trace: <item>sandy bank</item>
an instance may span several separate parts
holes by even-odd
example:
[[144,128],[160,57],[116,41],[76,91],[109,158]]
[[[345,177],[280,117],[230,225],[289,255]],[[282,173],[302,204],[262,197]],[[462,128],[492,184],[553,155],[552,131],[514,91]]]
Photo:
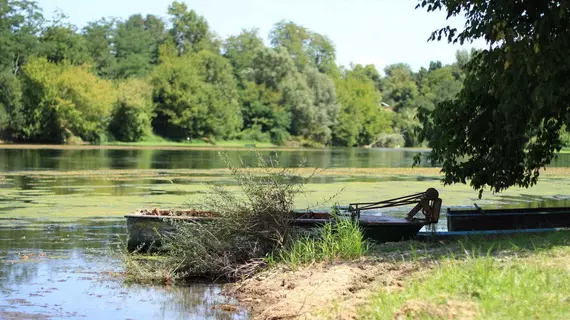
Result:
[[321,319],[325,318],[346,319],[356,319],[358,315],[358,310],[366,304],[367,300],[380,286],[396,290],[402,287],[405,278],[418,271],[420,264],[412,262],[394,262],[372,258],[364,258],[359,261],[328,264],[324,263],[316,264],[297,270],[288,269],[282,267],[263,272],[254,277],[238,283],[227,286],[225,292],[237,298],[239,302],[250,308],[254,319]]

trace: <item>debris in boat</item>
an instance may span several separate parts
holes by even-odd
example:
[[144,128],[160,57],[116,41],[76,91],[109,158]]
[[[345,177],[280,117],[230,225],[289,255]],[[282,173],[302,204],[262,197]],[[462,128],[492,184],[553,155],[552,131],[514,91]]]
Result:
[[216,216],[216,213],[212,211],[192,209],[188,210],[183,210],[163,209],[155,208],[151,210],[144,208],[146,209],[140,209],[135,213],[139,215],[152,216],[181,216],[204,217],[211,217]]

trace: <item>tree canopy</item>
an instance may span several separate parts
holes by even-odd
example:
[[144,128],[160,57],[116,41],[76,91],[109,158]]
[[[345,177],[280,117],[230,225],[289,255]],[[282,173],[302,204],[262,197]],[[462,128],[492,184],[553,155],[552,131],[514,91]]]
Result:
[[445,10],[448,17],[464,15],[466,19],[465,27],[460,30],[447,26],[433,32],[430,40],[446,39],[450,43],[464,43],[483,38],[488,44],[488,49],[475,53],[468,63],[461,55],[460,65],[465,71],[464,87],[454,99],[442,100],[435,109],[421,109],[420,118],[423,124],[420,137],[428,140],[432,149],[429,159],[442,165],[445,183],[468,183],[482,194],[486,186],[497,192],[515,185],[526,187],[536,184],[541,169],[551,162],[562,146],[560,135],[568,118],[570,106],[570,79],[567,75],[570,70],[570,61],[565,53],[570,52],[570,1],[517,1],[503,0],[474,2],[466,0],[424,0],[418,6],[428,11]]
[[416,130],[421,125],[417,116],[421,108],[435,110],[440,102],[453,98],[461,88],[473,52],[458,51],[457,61],[447,66],[437,60],[416,72],[404,63],[387,66],[383,74],[373,65],[337,65],[335,44],[327,35],[290,21],[278,21],[270,31],[267,46],[257,29],[242,30],[224,39],[215,34],[206,18],[181,1],[175,1],[168,7],[165,20],[158,15],[134,13],[124,19],[104,18],[89,22],[80,31],[62,11],[49,19],[44,18],[41,9],[34,0],[0,0],[0,136],[3,140],[60,143],[83,141],[97,143],[107,139],[132,142],[158,135],[170,140],[203,139],[238,139],[296,146],[369,146],[392,147],[421,145]]

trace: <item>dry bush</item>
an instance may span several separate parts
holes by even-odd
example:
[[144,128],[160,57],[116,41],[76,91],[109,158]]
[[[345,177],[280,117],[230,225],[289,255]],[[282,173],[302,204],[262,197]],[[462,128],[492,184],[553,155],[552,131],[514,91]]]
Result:
[[239,188],[239,192],[233,192],[221,185],[209,184],[209,190],[204,201],[204,209],[217,212],[217,217],[210,223],[177,222],[177,232],[166,236],[163,240],[170,265],[180,265],[177,271],[186,275],[205,275],[232,278],[247,276],[264,266],[263,258],[282,247],[292,239],[290,223],[293,213],[294,198],[300,194],[307,181],[319,171],[315,169],[308,177],[302,177],[295,172],[304,165],[304,161],[295,168],[280,168],[276,156],[265,158],[256,151],[256,162],[253,168],[240,159],[239,167],[235,165],[226,154],[221,154]]

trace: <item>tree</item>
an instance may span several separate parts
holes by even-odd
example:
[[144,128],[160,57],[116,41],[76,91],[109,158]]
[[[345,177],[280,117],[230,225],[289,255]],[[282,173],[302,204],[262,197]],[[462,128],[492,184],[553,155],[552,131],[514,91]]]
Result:
[[148,15],[145,19],[141,14],[131,16],[124,22],[118,24],[116,32],[115,47],[117,62],[115,76],[119,78],[127,78],[132,76],[139,77],[147,75],[152,70],[153,64],[158,62],[158,48],[163,41],[165,27],[163,22],[155,16]]
[[151,122],[153,108],[152,97],[152,87],[141,79],[129,79],[119,84],[117,91],[117,99],[114,104],[112,114],[112,119],[109,126],[110,131],[116,139],[120,141],[131,142],[138,141],[146,135],[152,133]]
[[[158,133],[167,137],[175,139],[209,137],[232,138],[241,126],[241,119],[235,82],[229,62],[219,55],[208,51],[202,51],[197,53],[188,53],[179,57],[168,55],[167,52],[161,55],[162,62],[156,69],[153,75],[153,99],[156,110],[156,115],[153,119],[153,126]],[[162,51],[170,51],[165,46]]]
[[364,78],[363,79],[367,79],[371,81],[375,84],[375,86],[378,91],[382,91],[383,85],[381,76],[374,65],[370,64],[363,66],[359,64],[353,66],[352,71],[353,75],[358,75]]
[[336,90],[334,82],[325,74],[318,71],[317,69],[311,68],[306,71],[307,83],[312,92],[312,99],[314,106],[314,113],[309,124],[307,136],[310,140],[315,141],[326,146],[332,142],[332,130],[336,124],[337,117],[341,106],[338,104]]
[[328,73],[336,71],[335,58],[336,60],[336,53],[335,46],[329,38],[323,35],[311,31],[302,26],[296,24],[291,21],[282,20],[275,25],[269,35],[271,43],[274,48],[283,47],[287,49],[294,61],[299,71],[303,71],[308,66],[316,67],[321,72]]
[[257,50],[264,48],[263,40],[259,36],[257,28],[252,30],[243,30],[238,36],[230,36],[225,42],[223,46],[224,56],[229,60],[232,65],[236,78],[241,81],[243,77],[243,71],[253,67],[252,64]]
[[[287,54],[279,55],[273,50],[265,47],[256,29],[251,30],[243,30],[239,35],[229,37],[224,44],[224,55],[232,64],[235,77],[238,79],[238,92],[243,120],[243,127],[242,138],[260,141],[271,141],[277,144],[283,144],[289,137],[289,131],[291,120],[290,114],[282,104],[282,92],[279,88],[283,78],[288,71],[282,72],[279,67],[289,68],[290,72],[294,71],[294,66]],[[271,72],[276,72],[272,76]]]
[[205,18],[199,15],[193,10],[188,10],[187,5],[182,2],[175,1],[168,7],[168,13],[171,17],[172,27],[170,31],[171,35],[177,46],[179,54],[192,51],[197,52],[204,49],[219,52],[219,45],[214,39],[214,37]]
[[282,93],[278,90],[272,88],[268,88],[265,84],[257,84],[252,81],[243,81],[243,90],[240,90],[240,99],[242,107],[243,123],[244,129],[243,134],[246,138],[260,141],[269,140],[276,144],[283,144],[290,136],[289,131],[291,120],[291,115],[281,103]]
[[424,0],[418,7],[427,8],[428,12],[444,9],[449,17],[464,14],[467,20],[464,29],[460,30],[447,26],[432,33],[430,40],[445,38],[452,43],[462,43],[484,38],[489,47],[475,55],[465,67],[467,73],[462,90],[455,100],[442,102],[433,111],[422,109],[419,116],[423,124],[422,137],[428,140],[432,150],[428,159],[441,164],[444,184],[468,183],[481,194],[487,186],[497,193],[514,185],[529,187],[536,183],[541,169],[550,163],[561,146],[560,132],[570,112],[570,79],[567,75],[570,71],[570,61],[564,53],[570,52],[570,6],[568,1],[516,1],[502,0],[481,2],[475,5],[468,0]]
[[77,27],[64,21],[68,18],[62,13],[58,13],[52,24],[44,29],[40,37],[40,55],[47,57],[48,61],[55,63],[58,63],[66,60],[74,64],[78,65],[90,62],[90,57],[85,40],[77,31]]
[[312,32],[311,32],[308,45],[305,51],[306,54],[309,58],[311,64],[317,68],[319,72],[324,73],[332,73],[336,72],[336,49],[334,44],[327,36]]
[[429,72],[424,76],[419,93],[420,97],[416,101],[416,105],[432,111],[436,105],[444,101],[454,100],[457,94],[460,92],[462,84],[460,80],[454,74],[454,66],[447,66],[443,67],[437,68]]
[[[243,98],[254,98],[249,101],[242,99],[244,103],[243,109],[246,116],[245,123],[261,124],[262,130],[270,132],[272,141],[279,144],[283,143],[289,136],[290,132],[299,133],[291,130],[293,111],[298,116],[308,113],[309,100],[311,97],[310,90],[303,78],[299,75],[294,62],[285,48],[281,47],[277,49],[263,47],[256,50],[252,62],[252,67],[244,72],[246,79],[256,85],[246,84],[249,93]],[[295,124],[299,124],[298,117]],[[269,124],[275,126],[270,128]]]
[[[247,72],[249,79],[265,90],[271,90],[280,96],[279,102],[279,112],[269,114],[280,117],[278,123],[286,126],[291,135],[315,141],[321,144],[328,144],[331,140],[331,133],[330,128],[335,122],[338,106],[333,82],[325,75],[313,67],[306,67],[304,74],[299,72],[291,56],[283,46],[276,49],[268,48],[262,48],[257,51],[252,62],[252,68]],[[285,110],[290,116],[282,117],[281,110]],[[255,104],[255,109],[260,110],[259,105]]]
[[4,136],[10,131],[15,132],[21,125],[20,121],[22,116],[21,110],[22,104],[22,98],[21,85],[19,80],[9,69],[4,71],[0,72],[0,137]]
[[468,63],[476,52],[474,48],[470,51],[464,50],[460,50],[456,51],[455,58],[456,56],[456,63],[460,69],[463,69]]
[[37,53],[38,34],[42,27],[44,20],[40,10],[35,1],[21,0],[0,0],[0,71],[8,70],[13,74],[18,74],[22,65],[26,63],[27,59]]
[[443,67],[443,63],[442,65],[441,61],[430,61],[429,67],[428,71],[431,72]]
[[306,46],[310,38],[310,31],[306,28],[289,21],[283,20],[277,23],[276,23],[271,31],[269,36],[271,44],[274,48],[284,47],[290,54],[300,71],[301,70],[310,63],[308,57],[305,53]]
[[89,71],[87,66],[74,66],[65,61],[59,64],[52,63],[43,58],[33,58],[23,68],[23,124],[21,130],[21,139],[37,142],[63,143],[73,136],[79,137],[85,141],[98,142],[105,133],[112,103],[114,99],[114,92],[111,84],[107,81],[99,79]]
[[411,69],[407,64],[394,64],[386,67],[385,69],[386,77],[383,82],[383,93],[384,101],[390,105],[394,106],[394,109],[397,111],[401,108],[413,106],[413,101],[418,94],[418,89],[413,77]]
[[373,82],[368,79],[364,79],[359,73],[354,74],[352,71],[348,71],[342,78],[336,80],[336,88],[340,106],[337,124],[333,129],[333,141],[335,145],[344,146],[360,146],[373,144],[379,134],[392,132],[391,122],[388,114],[382,109],[381,104],[382,99],[381,94],[377,91]]
[[82,33],[86,43],[87,50],[93,62],[93,67],[98,75],[107,78],[112,77],[115,68],[116,60],[113,52],[115,27],[117,21],[102,19],[101,20],[88,23],[86,27],[84,27]]

